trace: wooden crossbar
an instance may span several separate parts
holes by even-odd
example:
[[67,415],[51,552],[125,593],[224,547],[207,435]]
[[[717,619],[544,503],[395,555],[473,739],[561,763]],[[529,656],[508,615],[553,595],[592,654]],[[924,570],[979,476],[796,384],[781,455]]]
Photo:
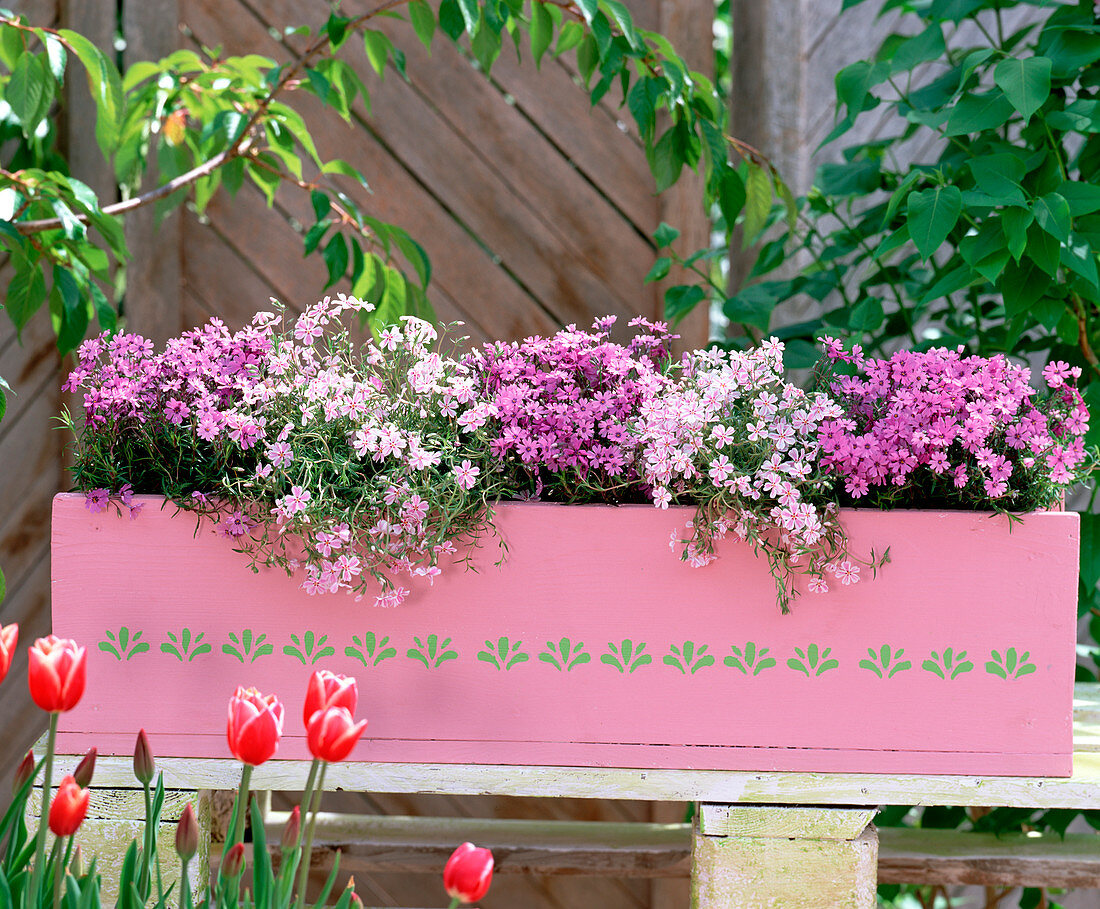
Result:
[[[492,849],[499,872],[658,878],[690,877],[691,825],[677,824],[398,817],[334,814],[320,814],[317,824],[313,867],[328,869],[339,849],[341,868],[351,872],[437,873],[457,843],[467,839]],[[878,879],[880,883],[966,884],[984,886],[1036,886],[1074,888],[1100,888],[1100,837],[1090,834],[1004,836],[966,832],[909,828],[879,828]],[[287,813],[271,812],[267,820],[269,842],[277,842]]]

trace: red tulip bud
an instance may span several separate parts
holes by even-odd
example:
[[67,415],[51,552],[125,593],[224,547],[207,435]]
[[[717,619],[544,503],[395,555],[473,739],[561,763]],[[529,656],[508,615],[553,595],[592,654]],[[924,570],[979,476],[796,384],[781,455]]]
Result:
[[135,777],[144,785],[148,785],[152,780],[155,774],[155,762],[147,735],[143,727],[139,732],[134,749],[133,764]]
[[76,782],[81,788],[86,788],[90,785],[94,772],[97,754],[97,748],[91,748],[78,764],[74,771],[73,775]]
[[293,849],[297,846],[300,833],[301,819],[301,813],[299,805],[295,805],[287,821],[282,834],[281,847],[283,851],[288,851]]
[[355,884],[354,876],[350,876],[346,889],[346,890],[350,891],[350,904],[353,909],[363,909],[364,904],[361,899],[354,890]]
[[282,731],[284,708],[275,695],[262,696],[256,689],[239,687],[229,702],[227,736],[230,750],[234,757],[242,762],[255,766],[261,765],[275,754]]
[[185,865],[193,858],[198,849],[198,841],[199,831],[193,808],[190,802],[186,806],[177,824],[175,839],[175,846],[177,853]]
[[73,835],[85,818],[91,793],[78,785],[72,775],[68,775],[62,780],[49,810],[48,821],[50,830],[58,837]]
[[237,843],[224,854],[221,864],[221,872],[224,877],[234,878],[240,875],[243,869],[245,847],[243,843]]
[[477,848],[472,843],[466,842],[459,846],[453,853],[446,864],[443,875],[443,882],[448,895],[467,903],[475,902],[483,897],[488,890],[491,882],[494,860],[491,851],[485,848]]
[[13,794],[18,792],[26,782],[30,779],[34,772],[35,766],[35,758],[33,752],[29,750],[26,755],[17,768],[13,783]]
[[14,623],[7,626],[0,625],[0,681],[1,683],[9,670],[13,658],[18,638],[18,625]]
[[28,684],[32,698],[38,707],[48,712],[62,712],[70,710],[77,705],[83,694],[86,680],[86,650],[74,641],[50,635],[37,640],[29,649]]

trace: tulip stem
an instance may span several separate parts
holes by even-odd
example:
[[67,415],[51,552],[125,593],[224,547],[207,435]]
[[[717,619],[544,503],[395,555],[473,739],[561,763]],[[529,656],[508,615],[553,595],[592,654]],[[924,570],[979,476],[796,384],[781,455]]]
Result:
[[327,762],[314,759],[314,764],[320,764],[320,770],[317,776],[316,788],[313,794],[304,843],[301,855],[298,882],[298,893],[295,905],[296,909],[302,909],[304,903],[312,855],[312,847],[317,816],[320,808],[324,787],[324,780],[327,767]]
[[32,905],[38,905],[45,872],[45,851],[52,778],[52,769],[59,716],[59,712],[51,712],[50,717],[46,753],[44,760],[44,775],[40,806],[39,825],[31,889]]
[[53,909],[60,909],[61,897],[61,885],[67,863],[68,855],[72,848],[72,839],[71,835],[68,839],[64,862],[62,859],[59,847],[61,842],[61,836],[56,839],[51,857],[54,870],[53,893]]
[[180,909],[193,909],[190,882],[188,872],[189,860],[181,860],[180,891]]
[[226,848],[231,847],[237,843],[243,841],[243,837],[246,819],[248,815],[249,788],[253,768],[252,764],[244,763],[242,773],[235,811],[235,823],[231,838],[228,842]]
[[292,885],[297,876],[302,858],[302,847],[303,835],[308,832],[308,815],[318,770],[321,762],[315,757],[311,764],[301,801],[300,810],[304,808],[306,815],[306,823],[300,829],[293,847],[292,867],[288,869],[287,881]]
[[455,909],[459,906],[461,901],[459,897],[453,897],[449,907],[449,909]]

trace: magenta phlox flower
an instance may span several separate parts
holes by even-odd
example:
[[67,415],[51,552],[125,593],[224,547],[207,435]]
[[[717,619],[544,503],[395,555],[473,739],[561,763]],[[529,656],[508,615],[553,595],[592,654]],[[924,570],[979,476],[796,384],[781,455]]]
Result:
[[98,488],[85,492],[85,506],[91,513],[99,513],[105,511],[108,505],[110,497],[109,490],[102,488]]

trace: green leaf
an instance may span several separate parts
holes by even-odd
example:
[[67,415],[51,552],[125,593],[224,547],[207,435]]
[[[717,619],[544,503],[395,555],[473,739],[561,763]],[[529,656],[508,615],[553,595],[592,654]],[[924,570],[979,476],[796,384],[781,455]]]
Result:
[[529,37],[532,57],[537,68],[540,68],[542,58],[549,48],[553,40],[554,32],[554,24],[552,16],[544,3],[539,0],[532,0],[532,11]]
[[849,317],[849,328],[854,332],[875,332],[882,324],[885,317],[880,298],[870,297],[853,307]]
[[772,282],[763,282],[743,289],[736,295],[727,299],[723,306],[723,312],[732,323],[751,325],[767,331],[773,311],[779,300],[774,290]]
[[893,74],[910,70],[922,63],[937,60],[945,53],[946,49],[941,26],[936,22],[932,22],[924,31],[917,35],[902,41],[894,47],[887,61]]
[[955,136],[995,129],[1004,124],[1014,112],[1014,107],[999,89],[979,95],[972,94],[963,96],[951,110],[945,129],[946,136]]
[[771,181],[765,169],[759,165],[749,164],[745,186],[744,224],[743,225],[745,246],[751,244],[763,230],[771,210],[772,200],[772,186]]
[[411,0],[409,7],[410,20],[417,36],[426,49],[430,50],[436,26],[436,20],[431,8],[425,0]]
[[635,29],[631,14],[627,8],[617,0],[602,0],[602,5],[606,8],[612,19],[619,27],[622,33],[626,38],[632,49],[637,50],[643,49],[643,45]]
[[705,291],[698,285],[671,286],[666,292],[664,311],[665,318],[674,323],[679,321],[699,303],[705,299]]
[[977,186],[983,192],[1002,200],[999,204],[1023,204],[1024,200],[1021,185],[1026,172],[1026,165],[1019,156],[1009,153],[1000,153],[969,158],[968,165]]
[[377,30],[369,29],[364,32],[364,44],[367,55],[372,67],[380,77],[384,77],[384,71],[390,53],[393,47],[392,43],[387,35]]
[[1034,56],[1022,59],[1009,57],[1001,61],[994,69],[994,81],[1018,112],[1023,116],[1025,123],[1030,120],[1031,116],[1042,106],[1050,95],[1051,81],[1052,61],[1046,57]]
[[477,0],[457,0],[458,4],[467,33],[472,37],[477,33],[479,21],[479,13]]
[[1049,193],[1034,202],[1033,210],[1036,220],[1042,228],[1063,243],[1068,242],[1070,232],[1072,225],[1072,217],[1069,205],[1066,199],[1057,193]]
[[929,259],[945,240],[958,221],[962,208],[962,193],[956,186],[944,186],[911,193],[907,201],[907,212],[910,237],[924,259]]
[[655,281],[659,281],[665,278],[669,273],[671,265],[671,258],[662,256],[657,258],[650,270],[645,277],[643,283],[647,284]]
[[97,108],[96,133],[97,141],[105,156],[109,156],[118,145],[120,131],[126,108],[121,79],[117,69],[93,43],[82,35],[67,29],[61,29],[58,34],[74,51],[86,69],[89,89]]
[[82,299],[76,278],[70,270],[54,265],[52,273],[52,294],[56,299],[62,314],[61,328],[58,334],[58,347],[62,350],[70,350],[78,346],[85,337],[89,320],[88,307],[86,301]]
[[5,300],[5,308],[18,334],[46,299],[46,289],[41,267],[36,263],[32,263],[24,258],[19,258],[16,265],[16,273],[9,283]]
[[1025,312],[1042,297],[1051,284],[1051,280],[1036,263],[1025,257],[1019,265],[1014,262],[1008,263],[998,283],[1004,299],[1006,314],[1010,318]]
[[665,222],[661,222],[657,230],[654,234],[654,240],[658,248],[670,247],[673,242],[680,236],[680,231]]
[[1027,244],[1027,229],[1035,218],[1030,209],[1019,207],[1008,207],[1003,210],[1000,216],[1007,243],[1008,251],[1018,263]]
[[349,256],[346,240],[342,233],[335,233],[323,250],[322,255],[328,270],[328,279],[323,289],[327,289],[335,284],[343,278],[346,272]]
[[1067,200],[1072,216],[1084,215],[1100,210],[1100,186],[1084,182],[1064,182],[1057,188],[1057,193]]
[[53,79],[44,60],[37,55],[30,53],[23,53],[9,79],[4,96],[21,124],[24,135],[30,138],[45,115],[53,96]]

